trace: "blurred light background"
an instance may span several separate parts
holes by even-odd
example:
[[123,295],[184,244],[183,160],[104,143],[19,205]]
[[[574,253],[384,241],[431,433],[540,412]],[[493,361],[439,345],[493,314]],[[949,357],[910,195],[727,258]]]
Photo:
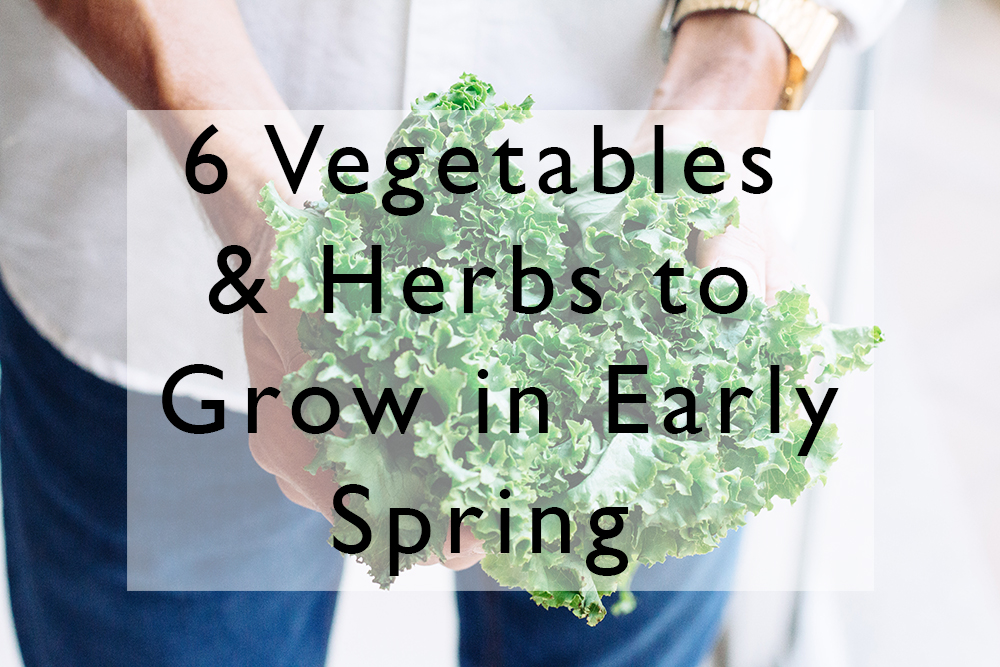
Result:
[[[963,666],[1000,664],[1000,486],[994,478],[1000,468],[1000,441],[992,427],[992,387],[986,383],[1000,371],[995,345],[1000,322],[992,286],[1000,281],[1000,220],[995,195],[1000,189],[1000,78],[1000,3],[995,0],[911,0],[876,48],[864,54],[835,53],[809,105],[814,109],[872,109],[875,113],[835,136],[812,137],[813,141],[858,142],[865,132],[874,132],[874,155],[853,160],[854,170],[874,169],[874,193],[857,185],[872,181],[871,174],[829,169],[845,197],[807,206],[816,216],[774,215],[780,230],[802,256],[809,282],[826,298],[834,320],[857,325],[874,318],[887,334],[874,372],[875,446],[864,455],[875,460],[874,499],[856,493],[865,486],[852,485],[850,455],[845,451],[843,476],[836,466],[821,498],[805,498],[803,511],[781,513],[749,531],[743,568],[775,567],[755,560],[754,544],[785,543],[790,558],[779,567],[806,592],[743,591],[734,594],[719,647],[708,665],[737,667]],[[335,621],[329,664],[396,664],[448,666],[456,663],[457,621],[449,573],[438,567],[422,569],[390,594],[370,589],[359,566],[348,566]],[[823,561],[848,556],[860,545],[836,544],[836,523],[843,507],[875,502],[875,520],[871,530],[875,556],[874,591],[845,592],[833,581],[824,588]],[[0,605],[0,665],[20,665],[7,603]],[[875,304],[868,295],[874,266]],[[873,235],[875,255],[865,254]],[[2,577],[0,592],[6,598],[6,577]]]

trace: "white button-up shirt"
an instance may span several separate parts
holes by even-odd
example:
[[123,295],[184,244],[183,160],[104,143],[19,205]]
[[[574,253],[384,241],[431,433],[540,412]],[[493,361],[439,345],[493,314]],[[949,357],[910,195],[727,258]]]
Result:
[[[173,311],[165,303],[156,328],[128,338],[126,308],[143,307],[141,288],[150,282],[180,291],[218,279],[214,258],[219,244],[200,219],[180,174],[138,116],[126,121],[127,102],[41,14],[29,0],[6,0],[0,7],[0,264],[5,286],[33,324],[71,359],[106,379],[150,391],[162,389],[164,373],[188,363],[216,360],[221,367],[243,367],[237,317],[208,316],[199,324],[189,321],[199,315]],[[267,71],[291,109],[403,109],[415,98],[447,86],[467,70],[492,83],[503,98],[516,102],[533,93],[540,109],[645,109],[663,72],[659,32],[664,1],[589,2],[581,0],[425,0],[395,1],[245,0],[239,3],[246,28]],[[899,0],[842,0],[828,3],[845,18],[847,38],[862,46],[873,40],[903,2]],[[233,396],[246,396],[244,370],[226,376]],[[172,258],[170,276],[146,275],[158,258]],[[134,208],[154,222],[134,227],[125,223]],[[175,333],[179,325],[202,332],[197,341]],[[177,174],[173,184],[164,181],[164,174]],[[128,238],[155,232],[155,239]],[[126,129],[134,135],[126,146]],[[126,153],[129,191],[126,198]]]

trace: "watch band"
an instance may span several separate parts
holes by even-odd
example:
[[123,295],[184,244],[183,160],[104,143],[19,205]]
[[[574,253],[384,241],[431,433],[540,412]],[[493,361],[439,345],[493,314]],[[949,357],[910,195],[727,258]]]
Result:
[[[673,34],[684,19],[697,12],[726,10],[745,12],[756,16],[772,27],[784,42],[789,52],[788,78],[778,107],[784,109],[799,109],[823,65],[839,23],[838,17],[812,0],[678,0],[669,7],[661,27],[666,37],[671,43]],[[669,45],[664,53],[669,56]]]

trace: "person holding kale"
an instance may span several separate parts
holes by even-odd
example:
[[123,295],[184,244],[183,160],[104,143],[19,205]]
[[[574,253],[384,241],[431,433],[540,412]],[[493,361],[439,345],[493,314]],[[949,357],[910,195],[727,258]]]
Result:
[[[254,583],[216,592],[126,590],[126,502],[156,502],[156,492],[127,478],[133,440],[164,448],[184,446],[163,423],[159,397],[141,389],[141,368],[125,368],[126,253],[124,151],[126,108],[185,112],[157,114],[159,131],[181,164],[204,126],[195,110],[267,110],[290,156],[300,154],[307,140],[288,108],[393,109],[472,70],[510,95],[541,90],[553,108],[650,108],[648,127],[657,123],[657,110],[701,110],[666,127],[667,144],[690,142],[708,133],[723,145],[759,145],[770,109],[795,106],[810,82],[774,16],[756,15],[735,2],[724,12],[685,0],[667,13],[659,0],[610,5],[558,2],[536,7],[509,3],[200,2],[13,1],[2,6],[0,125],[4,155],[0,193],[0,366],[0,440],[11,601],[23,658],[27,665],[323,664],[336,595],[340,558],[319,539],[336,485],[332,476],[306,473],[315,451],[280,403],[272,402],[250,449],[286,497],[316,513],[301,512],[280,495],[258,490],[274,482],[231,448],[217,466],[229,476],[185,479],[191,493],[251,494],[261,500],[245,512],[283,531],[283,545],[252,545],[244,574]],[[694,665],[711,649],[726,598],[725,592],[675,592],[650,595],[636,612],[588,629],[568,614],[542,611],[523,594],[467,591],[460,594],[462,664],[523,663]],[[283,199],[301,205],[305,188],[295,197],[256,126],[230,127],[212,145],[231,167],[226,189],[201,201],[221,245],[239,244],[251,252],[253,278],[264,276],[275,237],[257,206],[260,183],[274,180]],[[267,316],[245,311],[242,336],[254,386],[275,386],[307,360],[296,335],[300,314],[287,306],[295,288],[288,282],[259,294]],[[757,295],[770,297],[787,283],[786,270],[761,217],[749,212],[740,226],[697,248],[699,265],[735,267]],[[862,41],[875,35],[899,3],[840,2],[840,33]],[[705,558],[701,575],[718,584],[731,575],[733,551],[724,547]],[[726,125],[726,109],[762,110],[757,123]],[[185,560],[182,544],[177,551],[127,568],[163,567]],[[483,555],[472,548],[446,564],[467,568]],[[168,325],[149,348],[174,350]],[[163,229],[163,253],[185,242]],[[673,37],[666,67],[662,61],[661,31]],[[796,20],[816,14],[816,4],[802,0],[803,12]],[[312,570],[288,568],[314,553]],[[817,29],[826,36],[813,49],[824,50],[835,31]],[[239,543],[220,533],[220,553]],[[214,345],[231,349],[233,340],[222,336]]]

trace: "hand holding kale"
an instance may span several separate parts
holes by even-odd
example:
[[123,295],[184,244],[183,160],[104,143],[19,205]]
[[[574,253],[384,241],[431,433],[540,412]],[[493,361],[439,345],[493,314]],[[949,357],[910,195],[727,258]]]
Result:
[[[576,192],[549,198],[529,189],[521,195],[505,192],[489,136],[508,122],[530,118],[531,98],[519,105],[496,103],[490,86],[467,74],[446,93],[417,101],[388,146],[424,146],[423,162],[406,183],[424,193],[424,205],[412,216],[391,215],[381,204],[390,175],[374,180],[366,191],[344,195],[324,176],[323,200],[302,210],[286,205],[269,185],[260,204],[278,235],[270,274],[275,284],[284,277],[299,287],[290,305],[304,312],[298,335],[311,360],[283,380],[282,393],[289,398],[314,385],[346,398],[358,387],[375,401],[390,389],[404,403],[418,387],[425,392],[403,434],[388,417],[372,433],[359,404],[344,405],[340,416],[347,433],[313,435],[318,451],[310,469],[332,469],[339,485],[360,484],[371,490],[367,501],[355,496],[349,508],[372,527],[373,545],[361,555],[375,581],[385,588],[392,582],[387,541],[390,508],[413,508],[430,518],[432,536],[424,550],[401,556],[401,570],[442,552],[451,508],[480,508],[483,517],[464,521],[484,544],[483,570],[503,585],[528,589],[540,605],[567,607],[592,624],[604,617],[603,595],[626,588],[635,567],[712,550],[727,533],[779,498],[793,500],[810,484],[823,479],[839,448],[834,424],[820,427],[808,457],[797,457],[811,423],[798,415],[795,388],[827,380],[869,365],[868,355],[881,338],[877,328],[843,328],[820,323],[802,290],[779,292],[772,307],[752,294],[738,311],[722,316],[706,308],[699,294],[706,270],[693,266],[687,253],[691,229],[712,236],[739,222],[737,204],[685,191],[681,174],[686,151],[666,151],[667,196],[655,193],[649,177],[655,155],[636,158],[637,177],[622,195],[595,194],[591,175],[575,179]],[[629,508],[622,532],[610,542],[628,554],[630,567],[620,575],[598,576],[586,564],[592,545],[590,516],[605,506]],[[523,266],[543,268],[555,284],[551,304],[539,314],[517,314],[511,306],[515,245],[521,246]],[[458,195],[441,187],[435,159],[452,146],[466,146],[481,158],[477,190]],[[374,312],[369,284],[338,283],[330,312],[324,314],[323,247],[332,246],[333,273],[371,274],[374,245],[382,246],[382,308]],[[416,267],[432,267],[442,278],[441,311],[423,316],[406,307],[402,293],[405,276]],[[647,433],[611,433],[608,427],[609,369],[612,365],[646,365],[648,373],[620,376],[618,393],[646,395],[647,402],[622,405],[621,422],[650,425]],[[569,553],[561,553],[559,521],[547,518],[542,524],[543,551],[532,554],[531,507],[561,507],[569,517]],[[663,398],[674,386],[692,389],[697,407],[694,427],[672,435],[661,426],[680,406],[676,397]],[[601,297],[599,310],[585,314],[573,309],[573,273],[582,266],[598,270],[585,280]],[[728,434],[720,427],[719,389],[738,385],[754,391],[734,413]],[[519,432],[512,434],[510,388],[539,388],[548,399],[547,420],[531,396],[521,401]],[[672,299],[686,310],[670,315],[661,307],[659,268],[667,261],[684,272],[672,282]],[[770,366],[780,367],[780,431],[771,433]],[[466,312],[465,268],[492,267],[496,274],[472,283],[473,308]],[[332,535],[346,543],[358,542],[359,530],[349,522],[336,519]],[[734,290],[719,279],[710,289],[716,303],[732,301]],[[480,433],[479,396],[484,387],[489,407],[489,432]],[[509,509],[509,553],[502,552],[500,515]],[[525,280],[528,304],[541,301],[540,282]],[[405,523],[400,542],[414,545],[420,530]],[[620,162],[605,168],[607,180],[618,183]]]

